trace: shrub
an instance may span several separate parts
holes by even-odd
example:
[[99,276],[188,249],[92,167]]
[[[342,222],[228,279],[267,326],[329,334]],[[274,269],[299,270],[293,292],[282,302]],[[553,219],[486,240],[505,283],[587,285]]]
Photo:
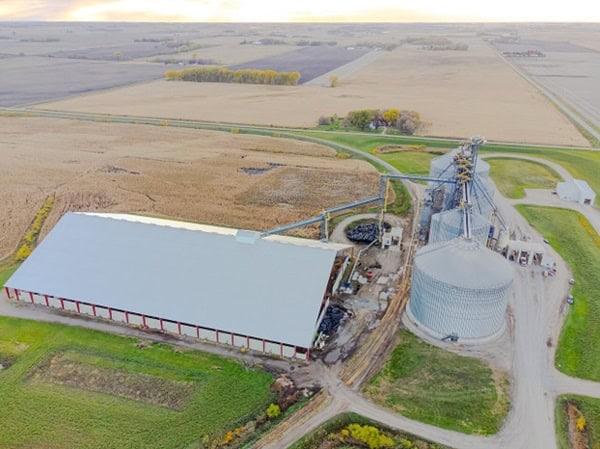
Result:
[[273,403],[268,406],[266,413],[268,418],[270,419],[274,419],[280,416],[281,414],[281,410],[279,406],[279,405]]
[[318,125],[322,126],[326,126],[331,125],[331,117],[325,116],[320,116],[318,120]]
[[17,262],[21,262],[25,260],[30,255],[32,251],[31,247],[25,244],[23,244],[17,251],[15,257],[15,258]]
[[334,75],[329,78],[330,83],[330,87],[334,88],[338,86],[339,84],[339,77]]
[[586,428],[587,424],[585,417],[582,415],[581,415],[577,418],[576,423],[576,427],[579,432],[583,432]]
[[417,112],[413,111],[404,110],[400,112],[400,113],[398,118],[396,122],[396,128],[403,134],[413,135],[422,125],[420,116]]
[[371,449],[378,449],[392,447],[394,446],[394,440],[382,432],[376,427],[368,425],[350,424],[347,428],[351,438],[361,443],[366,445]]
[[394,108],[390,108],[383,112],[383,118],[388,126],[392,126],[397,123],[398,119],[400,115],[400,111],[398,109]]
[[367,129],[374,119],[377,111],[371,110],[356,110],[348,113],[345,120],[347,125],[364,130]]

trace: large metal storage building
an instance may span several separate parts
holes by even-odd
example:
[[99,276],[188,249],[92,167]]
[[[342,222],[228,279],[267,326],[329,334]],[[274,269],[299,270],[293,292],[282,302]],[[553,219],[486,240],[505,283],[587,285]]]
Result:
[[6,294],[11,298],[127,323],[289,357],[307,359],[315,334],[327,305],[329,291],[338,276],[336,258],[344,257],[350,246],[275,235],[262,238],[255,232],[119,214],[67,213],[6,283]]
[[410,300],[407,310],[410,318],[431,335],[437,338],[455,336],[462,340],[479,340],[491,338],[503,332],[509,291],[513,282],[514,273],[511,266],[503,257],[487,248],[475,240],[460,237],[449,241],[436,243],[425,246],[418,250],[415,256]]

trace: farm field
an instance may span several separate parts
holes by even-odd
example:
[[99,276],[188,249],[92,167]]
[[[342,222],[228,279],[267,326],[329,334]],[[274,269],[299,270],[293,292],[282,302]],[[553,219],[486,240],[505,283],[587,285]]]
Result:
[[368,383],[364,389],[367,396],[378,403],[410,418],[441,427],[463,432],[487,435],[498,432],[508,411],[508,381],[502,373],[495,372],[482,361],[462,356],[431,346],[409,332],[404,330],[399,333],[397,346],[384,366]]
[[[212,224],[260,230],[311,216],[325,208],[376,193],[378,184],[377,171],[367,163],[355,160],[340,160],[333,149],[316,144],[285,139],[168,127],[103,123],[56,119],[16,117],[0,117],[0,127],[3,131],[3,166],[6,170],[0,181],[0,260],[14,251],[20,238],[47,195],[56,194],[55,205],[42,231],[42,237],[66,210],[79,210],[138,213]],[[301,231],[311,236],[312,229]]]
[[588,146],[588,142],[564,116],[498,57],[496,52],[480,39],[473,37],[463,39],[470,46],[468,51],[429,51],[411,46],[403,46],[391,51],[385,51],[370,63],[342,77],[339,87],[331,88],[318,85],[290,86],[269,86],[157,81],[40,105],[47,109],[193,119],[238,123],[300,127],[314,127],[319,116],[337,114],[341,116],[354,109],[395,107],[418,111],[427,125],[419,134],[436,136],[465,137],[480,134],[491,140]]
[[519,159],[501,158],[487,158],[486,160],[490,165],[490,175],[501,193],[506,197],[516,199],[525,197],[525,189],[554,189],[557,183],[563,179],[554,170],[542,164],[536,162]]
[[263,412],[273,399],[269,387],[272,381],[271,375],[259,369],[248,368],[237,362],[195,351],[176,349],[168,345],[143,343],[138,340],[75,327],[0,317],[0,363],[4,366],[0,371],[0,448],[38,447],[95,449],[99,448],[164,449],[195,447],[204,439],[219,439],[228,431],[245,424]]
[[564,100],[574,109],[589,120],[591,124],[600,130],[600,93],[597,88],[600,78],[600,51],[587,41],[581,42],[578,38],[573,42],[572,36],[549,33],[541,35],[525,31],[520,33],[520,39],[515,42],[494,44],[499,51],[516,51],[539,50],[546,56],[542,58],[511,58],[512,61],[537,82]]
[[568,264],[573,272],[576,282],[571,291],[576,301],[570,308],[560,336],[555,362],[558,369],[569,375],[593,380],[600,381],[600,352],[588,350],[595,346],[600,336],[600,237],[586,219],[577,212],[565,209],[519,205],[517,208],[534,228],[544,236]]
[[369,426],[374,427],[379,430],[379,435],[383,435],[391,438],[398,448],[439,449],[451,449],[444,446],[428,442],[412,435],[392,430],[381,424],[354,413],[346,413],[337,416],[326,422],[310,433],[293,444],[288,449],[321,449],[323,441],[332,442],[327,448],[332,449],[351,449],[365,447],[362,445],[358,446],[340,440],[341,433],[351,425]]
[[104,89],[130,84],[136,82],[154,80],[161,77],[166,67],[157,64],[117,62],[52,58],[32,56],[30,57],[12,57],[2,60],[3,69],[0,73],[0,85],[4,86],[0,94],[0,106],[10,106],[34,103],[51,99],[80,94],[91,90]]
[[352,61],[366,54],[369,50],[364,48],[354,49],[348,49],[343,47],[325,46],[310,46],[262,59],[249,61],[243,64],[233,66],[232,69],[252,68],[257,69],[269,69],[286,72],[297,71],[301,73],[300,84],[304,83]]
[[[569,444],[570,436],[578,438],[578,444],[585,443],[587,437],[590,449],[596,449],[600,444],[600,399],[596,399],[582,396],[573,396],[569,395],[559,397],[557,401],[556,410],[556,420],[559,449],[572,449],[577,447]],[[575,426],[578,417],[584,416],[586,426],[583,432],[573,430],[569,433],[569,418],[573,419]],[[568,411],[568,407],[571,403],[577,411],[571,410],[572,418]],[[580,414],[576,414],[578,410]]]

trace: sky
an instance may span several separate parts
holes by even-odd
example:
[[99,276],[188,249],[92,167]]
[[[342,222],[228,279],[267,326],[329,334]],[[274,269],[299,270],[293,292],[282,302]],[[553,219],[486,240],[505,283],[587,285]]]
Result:
[[571,0],[567,1],[549,0],[0,0],[0,20],[83,21],[153,21],[176,22],[409,22],[510,22],[514,21],[561,22],[600,22],[600,0]]

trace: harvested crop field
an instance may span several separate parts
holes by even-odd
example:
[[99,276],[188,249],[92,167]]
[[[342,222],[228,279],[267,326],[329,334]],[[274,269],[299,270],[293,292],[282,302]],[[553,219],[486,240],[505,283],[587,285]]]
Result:
[[327,46],[312,46],[265,58],[246,62],[232,67],[234,69],[248,68],[259,69],[268,69],[287,72],[292,71],[297,71],[301,73],[300,83],[304,83],[333,70],[358,58],[369,52],[367,48],[351,48]]
[[542,51],[545,57],[526,57],[508,58],[536,81],[559,97],[591,122],[596,128],[600,128],[600,92],[597,87],[600,82],[600,51],[566,41],[552,40],[523,39],[515,43],[495,44],[499,51],[524,52],[531,50]]
[[336,159],[334,150],[315,144],[283,139],[177,128],[101,123],[35,118],[2,117],[0,121],[3,137],[2,165],[5,171],[0,181],[0,259],[12,252],[47,195],[56,194],[55,205],[42,230],[42,237],[66,210],[79,210],[139,213],[251,229],[264,229],[311,216],[324,208],[377,192],[377,175],[375,169],[363,161]]
[[339,87],[331,88],[318,85],[286,86],[270,86],[158,81],[41,105],[39,107],[61,110],[193,119],[268,125],[314,127],[320,115],[344,114],[354,109],[395,107],[418,111],[427,125],[419,134],[452,137],[468,137],[479,134],[490,140],[588,146],[588,142],[567,119],[545,98],[510,68],[489,45],[478,38],[465,39],[469,46],[469,51],[430,51],[408,46],[384,52],[369,64],[341,77]]
[[126,85],[136,82],[154,80],[161,78],[166,67],[161,64],[135,63],[52,58],[31,56],[33,57],[12,57],[2,61],[2,71],[0,71],[0,84],[3,88],[0,92],[0,106],[10,106],[27,104],[55,99],[100,89],[104,89]]

